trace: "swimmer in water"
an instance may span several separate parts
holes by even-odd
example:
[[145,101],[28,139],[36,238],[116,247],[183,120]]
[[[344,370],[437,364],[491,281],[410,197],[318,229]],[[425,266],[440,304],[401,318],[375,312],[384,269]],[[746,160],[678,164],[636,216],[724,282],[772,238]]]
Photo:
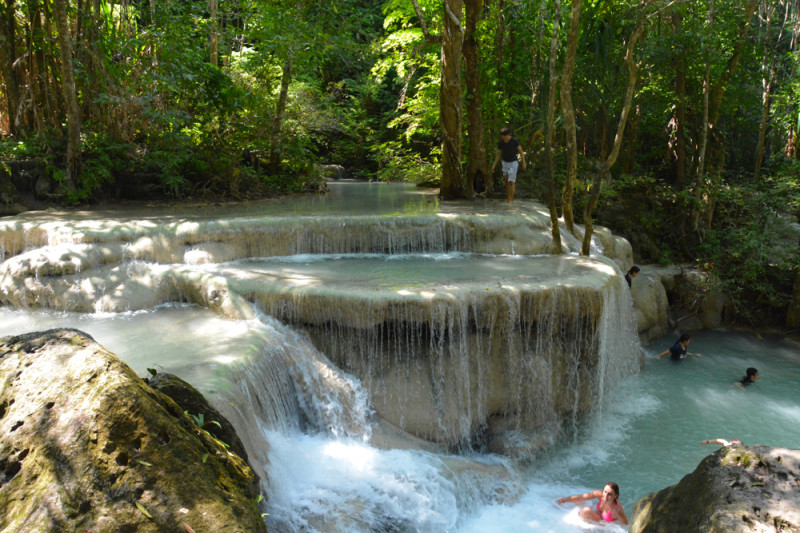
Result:
[[688,355],[694,355],[701,358],[701,354],[693,353],[688,352],[688,346],[691,341],[691,337],[687,334],[683,334],[673,346],[658,355],[659,358],[667,354],[671,354],[671,359],[675,361],[679,361],[683,359]]
[[619,488],[616,482],[608,482],[605,486],[603,490],[596,490],[583,494],[556,499],[556,503],[560,504],[570,502],[576,503],[594,499],[599,499],[596,507],[585,506],[580,510],[580,515],[583,520],[590,521],[597,521],[612,522],[617,520],[623,524],[628,525],[628,520],[619,501]]
[[759,374],[756,368],[751,367],[746,369],[746,375],[739,381],[734,383],[735,385],[743,387],[748,387],[760,378]]

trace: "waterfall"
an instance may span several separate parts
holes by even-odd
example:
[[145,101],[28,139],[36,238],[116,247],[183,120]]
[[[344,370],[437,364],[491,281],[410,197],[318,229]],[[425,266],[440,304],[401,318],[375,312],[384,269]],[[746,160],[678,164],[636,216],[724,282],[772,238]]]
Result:
[[[382,211],[371,203],[368,213],[330,212],[315,217],[302,210],[245,206],[242,213],[164,213],[148,216],[135,212],[122,216],[75,214],[69,222],[52,212],[0,220],[0,305],[107,314],[150,309],[167,302],[193,303],[227,317],[258,322],[258,347],[218,371],[225,382],[208,393],[215,406],[233,422],[261,479],[277,531],[441,531],[457,529],[458,518],[477,506],[516,501],[522,491],[520,466],[591,421],[621,378],[638,371],[642,361],[629,293],[618,265],[630,263],[630,245],[606,231],[598,230],[592,257],[543,255],[552,245],[547,211],[534,205],[515,211],[475,213],[476,203],[447,210],[426,198]],[[574,252],[581,243],[564,231],[564,245]]]
[[425,450],[427,444],[375,419],[364,390],[358,381],[337,369],[316,349],[307,336],[265,315],[260,315],[262,347],[227,370],[226,384],[211,395],[212,404],[234,424],[248,452],[250,463],[261,479],[263,493],[270,495],[268,525],[275,530],[289,532],[312,531],[339,532],[401,530],[436,532],[453,529],[462,515],[476,506],[494,502],[514,501],[524,488],[520,473],[502,457],[445,455]]
[[[618,273],[581,290],[564,288],[532,294],[523,290],[497,291],[487,302],[478,297],[443,299],[428,306],[403,305],[386,312],[374,301],[346,316],[362,316],[364,328],[358,330],[344,320],[337,326],[310,328],[310,335],[277,321],[272,315],[258,315],[265,328],[263,348],[229,371],[229,389],[217,395],[214,404],[234,423],[264,484],[264,492],[274,497],[268,508],[279,531],[365,531],[403,528],[433,532],[456,528],[458,519],[475,506],[519,498],[522,490],[519,467],[497,456],[474,455],[462,447],[460,455],[448,455],[444,446],[415,438],[408,419],[390,420],[385,411],[393,402],[409,418],[424,417],[407,411],[424,402],[435,409],[421,412],[433,418],[432,430],[457,436],[459,443],[474,430],[473,418],[485,416],[494,433],[495,445],[518,459],[553,441],[559,429],[573,435],[580,420],[591,416],[621,377],[639,370],[641,352],[633,340],[633,315],[625,281]],[[500,414],[490,414],[498,393],[490,390],[495,379],[507,389],[507,396],[524,400]],[[334,365],[325,354],[344,354],[350,358]],[[288,316],[313,316],[275,304]],[[492,351],[513,350],[514,355],[481,357]],[[358,379],[338,367],[364,371],[364,377]],[[399,327],[390,326],[376,317],[392,316]],[[333,318],[342,316],[331,309],[314,310]],[[568,265],[561,265],[560,276],[571,281]],[[567,413],[563,420],[547,418],[558,412]],[[318,348],[327,337],[330,353]]]

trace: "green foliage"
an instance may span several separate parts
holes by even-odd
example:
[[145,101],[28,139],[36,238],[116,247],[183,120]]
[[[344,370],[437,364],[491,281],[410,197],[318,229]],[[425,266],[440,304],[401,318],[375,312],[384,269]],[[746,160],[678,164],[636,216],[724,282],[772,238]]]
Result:
[[438,161],[434,162],[424,159],[407,148],[399,141],[389,141],[373,148],[375,157],[379,164],[379,169],[376,174],[377,179],[383,181],[406,181],[420,184],[424,183],[429,186],[437,186],[440,176],[440,167]]

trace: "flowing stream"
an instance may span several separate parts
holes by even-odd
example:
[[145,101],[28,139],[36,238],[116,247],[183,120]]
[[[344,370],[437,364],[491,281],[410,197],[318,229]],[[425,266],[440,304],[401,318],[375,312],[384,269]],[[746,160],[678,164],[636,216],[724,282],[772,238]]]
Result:
[[[618,265],[630,260],[630,250],[609,234],[598,233],[592,258],[577,257],[578,240],[565,236],[566,256],[543,255],[548,245],[547,212],[537,204],[521,202],[511,209],[491,203],[440,205],[435,196],[406,187],[341,185],[326,196],[212,209],[28,214],[0,223],[2,250],[0,336],[58,327],[83,329],[144,376],[150,369],[175,373],[197,387],[237,428],[264,489],[270,532],[564,532],[585,530],[574,506],[555,506],[557,497],[599,488],[612,479],[620,484],[623,504],[630,517],[633,503],[647,493],[675,483],[711,451],[698,442],[717,437],[795,448],[800,447],[798,348],[728,332],[698,333],[690,349],[705,356],[676,363],[653,356],[675,341],[668,337],[640,350],[628,291]],[[759,368],[762,379],[746,391],[732,385],[749,365]]]

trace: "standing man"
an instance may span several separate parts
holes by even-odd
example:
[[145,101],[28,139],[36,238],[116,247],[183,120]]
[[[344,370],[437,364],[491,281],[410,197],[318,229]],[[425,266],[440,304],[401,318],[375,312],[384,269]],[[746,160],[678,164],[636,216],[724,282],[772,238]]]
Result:
[[504,177],[507,195],[507,203],[511,204],[513,200],[515,192],[515,185],[518,168],[517,154],[519,154],[522,164],[523,171],[526,169],[525,155],[518,140],[511,136],[509,128],[503,127],[500,131],[500,140],[497,146],[497,154],[491,169],[493,173],[498,162],[502,160],[502,172]]

